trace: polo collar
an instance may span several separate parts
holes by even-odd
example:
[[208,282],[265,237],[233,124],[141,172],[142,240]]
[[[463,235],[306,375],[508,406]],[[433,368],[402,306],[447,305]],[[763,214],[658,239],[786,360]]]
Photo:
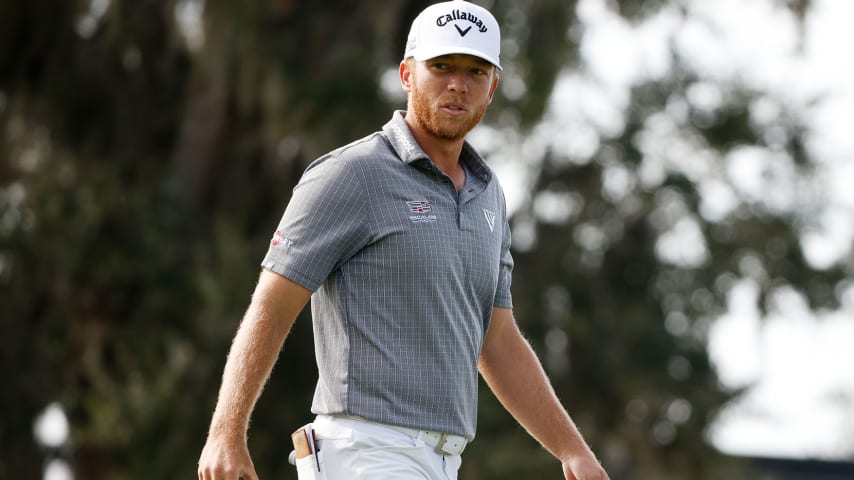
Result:
[[[383,127],[383,131],[392,148],[400,159],[405,163],[415,166],[433,165],[429,157],[418,144],[411,132],[404,118],[406,112],[402,110],[394,111],[392,118]],[[466,164],[471,172],[487,183],[492,180],[492,173],[478,152],[465,140],[461,154],[460,160]]]

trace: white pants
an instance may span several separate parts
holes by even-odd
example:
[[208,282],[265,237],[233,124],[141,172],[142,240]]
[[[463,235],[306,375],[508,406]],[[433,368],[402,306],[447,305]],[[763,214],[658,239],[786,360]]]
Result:
[[299,480],[380,480],[384,479],[405,480],[456,480],[461,461],[461,456],[447,456],[436,453],[434,448],[401,432],[374,423],[351,419],[320,415],[312,425],[317,437],[319,451],[316,463],[313,455],[296,461]]

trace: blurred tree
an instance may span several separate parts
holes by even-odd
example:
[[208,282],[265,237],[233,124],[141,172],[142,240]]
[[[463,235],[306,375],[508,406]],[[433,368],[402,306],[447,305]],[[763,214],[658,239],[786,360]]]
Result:
[[[319,154],[378,128],[402,102],[382,89],[381,77],[399,61],[410,19],[429,2],[393,1],[370,7],[340,0],[316,4],[286,0],[233,3],[197,0],[44,1],[0,3],[0,339],[0,370],[15,383],[0,392],[0,478],[38,478],[45,457],[67,457],[78,479],[114,479],[192,476],[204,438],[228,345],[250,295],[270,235],[304,167]],[[750,204],[722,221],[706,221],[699,213],[697,184],[674,173],[652,188],[634,188],[615,196],[605,183],[613,172],[636,172],[644,154],[635,141],[656,114],[685,93],[695,79],[677,69],[665,81],[636,88],[623,133],[604,140],[589,162],[568,162],[557,152],[546,152],[530,203],[519,210],[513,226],[529,233],[529,248],[518,248],[515,290],[518,317],[553,376],[557,390],[613,473],[612,478],[711,478],[721,469],[703,434],[715,412],[730,395],[719,386],[703,346],[703,324],[724,307],[726,287],[758,261],[765,273],[765,292],[789,278],[818,305],[829,303],[842,270],[815,271],[803,261],[791,220]],[[540,122],[560,73],[576,68],[580,37],[574,1],[534,0],[527,2],[496,1],[492,7],[505,26],[505,85],[487,117],[490,125],[529,133]],[[289,430],[306,421],[315,375],[309,320],[299,320],[256,412],[250,446],[263,478],[296,478],[287,461]],[[556,477],[557,465],[514,425],[489,394],[482,398],[480,435],[466,455],[463,478]],[[681,128],[722,152],[737,143],[762,145],[744,107],[755,94],[745,91],[707,122],[686,122]],[[705,239],[706,259],[697,265],[668,261],[658,250],[662,236],[681,218],[675,211],[694,219]],[[35,443],[31,425],[39,410],[58,400],[70,416],[72,432],[67,446],[53,450]],[[636,22],[668,2],[616,1],[619,13]],[[543,216],[536,206],[543,199],[556,199],[573,213],[560,222]],[[787,150],[800,153],[795,121]],[[803,16],[808,2],[792,3]]]

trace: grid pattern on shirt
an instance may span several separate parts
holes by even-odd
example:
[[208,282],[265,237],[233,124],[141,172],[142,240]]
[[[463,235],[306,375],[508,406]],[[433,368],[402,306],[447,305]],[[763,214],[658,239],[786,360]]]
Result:
[[[271,246],[262,264],[314,291],[312,310],[319,375],[312,411],[326,414],[347,413],[390,424],[475,436],[477,397],[477,361],[493,306],[511,307],[510,276],[512,265],[503,194],[493,174],[468,144],[462,158],[471,172],[460,195],[417,146],[399,112],[382,130],[319,159],[304,174],[278,227],[277,244]],[[492,229],[483,210],[497,215]]]

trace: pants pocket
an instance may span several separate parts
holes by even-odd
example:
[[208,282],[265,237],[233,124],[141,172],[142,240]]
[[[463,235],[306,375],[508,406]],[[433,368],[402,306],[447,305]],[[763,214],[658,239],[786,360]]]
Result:
[[[306,457],[296,460],[296,468],[299,480],[325,480],[326,478],[325,471],[322,464],[317,461],[315,454],[313,454]],[[318,471],[318,467],[320,467],[320,471]]]

